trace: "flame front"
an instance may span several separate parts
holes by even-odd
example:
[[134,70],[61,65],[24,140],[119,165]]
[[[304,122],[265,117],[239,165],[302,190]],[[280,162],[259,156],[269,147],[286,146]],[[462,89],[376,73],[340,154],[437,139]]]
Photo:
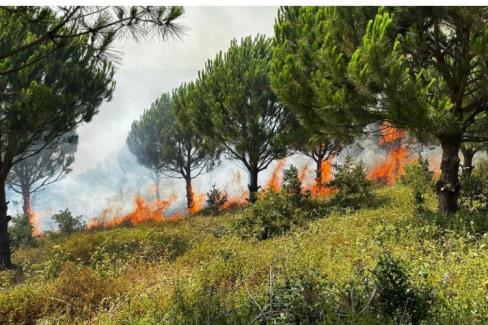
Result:
[[93,218],[88,222],[86,227],[87,229],[104,228],[109,228],[123,224],[130,224],[134,225],[149,222],[161,222],[166,221],[164,213],[167,208],[176,200],[176,195],[172,194],[167,200],[155,200],[149,203],[141,196],[136,196],[135,201],[135,206],[134,210],[125,215],[112,218],[111,220],[105,221],[99,218]]
[[28,220],[32,227],[32,235],[35,237],[40,237],[42,234],[41,228],[39,222],[39,215],[34,211],[32,207],[29,207],[28,212]]
[[272,174],[265,187],[265,190],[267,190],[275,192],[279,192],[281,190],[282,176],[283,171],[285,164],[285,160],[279,160],[276,165],[274,170],[273,170]]

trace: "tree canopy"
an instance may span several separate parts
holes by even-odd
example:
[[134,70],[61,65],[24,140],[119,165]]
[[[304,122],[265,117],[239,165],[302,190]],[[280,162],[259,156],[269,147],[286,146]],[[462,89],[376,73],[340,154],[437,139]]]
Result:
[[[306,126],[318,125],[319,131],[329,132],[341,129],[351,132],[373,122],[386,121],[397,127],[405,129],[421,139],[426,136],[433,136],[441,143],[443,154],[440,179],[437,185],[441,212],[456,212],[459,192],[458,170],[459,160],[458,154],[461,143],[473,137],[473,133],[468,131],[475,121],[479,120],[486,110],[486,61],[487,46],[486,25],[486,9],[451,7],[421,8],[395,8],[379,9],[363,7],[330,8],[310,8],[282,9],[275,30],[277,37],[272,75],[273,84],[279,94]],[[302,91],[308,96],[313,96],[315,105],[311,107],[303,105],[300,95]],[[296,41],[287,41],[290,36]]]
[[156,173],[175,178],[183,178],[186,183],[187,207],[191,212],[194,205],[194,194],[191,181],[212,166],[212,156],[204,145],[202,137],[190,128],[182,126],[176,119],[173,105],[177,106],[177,110],[181,111],[186,109],[185,103],[192,100],[184,84],[178,89],[174,91],[173,96],[178,98],[174,104],[170,93],[164,93],[152,104],[150,109],[146,110],[138,121],[134,121],[132,128],[127,139],[127,144],[140,163]]
[[189,112],[181,122],[185,125],[189,124],[205,137],[208,142],[216,147],[222,148],[231,158],[239,160],[245,166],[250,176],[249,184],[250,200],[255,201],[258,188],[258,173],[268,167],[270,163],[276,159],[283,158],[288,152],[289,142],[287,138],[291,133],[291,115],[278,100],[271,88],[268,77],[271,55],[271,40],[265,36],[259,35],[255,37],[245,37],[240,42],[233,40],[229,48],[225,53],[219,52],[214,59],[207,62],[196,81],[188,86],[191,92],[197,92],[191,96],[197,100],[189,106]]

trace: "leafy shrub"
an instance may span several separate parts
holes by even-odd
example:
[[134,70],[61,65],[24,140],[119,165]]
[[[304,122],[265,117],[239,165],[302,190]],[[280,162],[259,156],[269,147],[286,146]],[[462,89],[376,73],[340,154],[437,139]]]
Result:
[[354,163],[351,156],[347,156],[345,160],[342,164],[336,164],[334,167],[335,170],[333,180],[328,183],[329,187],[338,191],[331,203],[332,204],[342,208],[358,209],[370,203],[372,196],[371,182],[366,178],[366,168],[363,162]]
[[377,293],[377,297],[376,304],[381,314],[392,319],[398,324],[418,324],[423,320],[427,318],[432,302],[432,298],[429,293],[413,287],[404,269],[399,262],[388,254],[384,253],[380,258],[378,263],[373,272],[376,279]]
[[286,277],[277,281],[269,291],[269,300],[257,318],[263,323],[270,324],[315,324],[322,323],[334,313],[332,308],[335,304],[335,296],[332,286],[321,273],[310,271],[306,271],[293,277]]
[[244,237],[253,237],[259,240],[264,240],[274,236],[290,232],[293,228],[298,227],[303,225],[308,214],[294,203],[286,194],[271,191],[264,196],[260,197],[258,201],[244,212],[243,216],[237,220],[235,226],[237,231]]
[[29,220],[28,215],[20,214],[12,219],[11,224],[9,230],[12,246],[18,248],[27,246],[33,244],[35,240],[32,234],[33,228]]
[[63,234],[70,234],[83,229],[84,227],[84,223],[82,220],[82,216],[78,216],[74,217],[68,209],[63,210],[65,211],[61,210],[56,214],[51,217],[53,221],[57,224],[59,231]]
[[404,174],[400,177],[400,183],[409,187],[413,190],[414,197],[416,206],[420,208],[423,204],[425,199],[425,194],[429,193],[433,191],[435,186],[435,182],[433,172],[428,169],[428,161],[423,159],[419,159],[419,160],[405,166],[405,170]]
[[228,198],[228,194],[224,191],[219,190],[214,183],[212,187],[207,193],[206,209],[209,213],[214,214],[220,212],[226,202],[227,202]]
[[282,189],[285,194],[293,201],[299,204],[304,197],[302,190],[302,185],[300,180],[298,176],[298,170],[292,164],[289,168],[284,170],[283,183]]
[[273,191],[265,192],[261,194],[257,202],[246,210],[243,215],[235,224],[235,229],[244,237],[252,237],[260,240],[264,240],[278,235],[285,234],[296,228],[304,225],[306,221],[323,215],[327,212],[324,204],[315,200],[311,200],[310,196],[302,193],[301,187],[301,183],[298,177],[298,171],[293,165],[290,168],[284,171],[284,175],[282,191],[277,193]]
[[465,208],[472,211],[477,211],[488,210],[488,160],[485,159],[478,162],[472,171],[464,170],[461,175],[461,205]]

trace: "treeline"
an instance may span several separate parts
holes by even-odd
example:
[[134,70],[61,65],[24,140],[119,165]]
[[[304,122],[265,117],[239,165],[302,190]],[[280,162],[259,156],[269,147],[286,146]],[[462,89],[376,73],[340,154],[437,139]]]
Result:
[[320,186],[322,161],[333,157],[346,145],[363,134],[367,125],[384,123],[407,131],[420,142],[439,145],[442,150],[441,174],[436,184],[440,212],[453,213],[457,211],[461,187],[459,179],[460,164],[459,151],[464,152],[464,170],[471,172],[473,155],[485,147],[488,97],[487,87],[488,37],[486,33],[488,12],[486,8],[417,7],[403,8],[352,7],[281,7],[275,22],[275,34],[273,39],[260,35],[232,41],[228,50],[207,61],[195,80],[182,85],[170,94],[164,94],[133,126],[128,138],[128,145],[140,162],[158,174],[169,174],[186,179],[188,207],[192,206],[191,179],[213,164],[221,154],[240,161],[248,171],[249,200],[255,203],[258,190],[258,175],[273,161],[298,151],[312,157],[317,163],[316,179]]

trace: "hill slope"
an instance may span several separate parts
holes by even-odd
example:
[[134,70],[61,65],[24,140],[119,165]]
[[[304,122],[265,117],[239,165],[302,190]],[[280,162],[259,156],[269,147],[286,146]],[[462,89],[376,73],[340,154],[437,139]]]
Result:
[[[212,217],[199,216],[176,222],[80,233],[64,238],[43,238],[37,247],[20,250],[14,253],[15,262],[23,267],[23,272],[0,272],[0,318],[2,323],[26,323],[38,321],[43,323],[150,324],[246,324],[257,322],[292,323],[342,322],[353,323],[418,322],[415,317],[406,318],[402,313],[385,315],[388,311],[387,291],[374,285],[385,269],[394,275],[397,263],[404,273],[407,282],[393,280],[393,297],[415,291],[421,302],[430,305],[426,323],[486,323],[488,319],[488,237],[472,235],[476,223],[462,222],[469,227],[465,229],[458,224],[431,218],[432,212],[414,213],[410,191],[403,187],[377,189],[376,194],[381,203],[379,207],[350,212],[334,212],[288,234],[261,241],[242,239],[233,229],[234,220],[240,217],[241,211]],[[392,264],[385,263],[385,256],[392,259]],[[406,302],[405,311],[413,305]],[[416,308],[411,314],[421,313]]]

